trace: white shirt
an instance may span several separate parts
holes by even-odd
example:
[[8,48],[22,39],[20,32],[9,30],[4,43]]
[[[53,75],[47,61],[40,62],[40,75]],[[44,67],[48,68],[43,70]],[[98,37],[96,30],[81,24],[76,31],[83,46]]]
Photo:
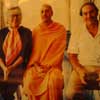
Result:
[[94,37],[89,33],[85,26],[85,25],[80,29],[78,30],[81,30],[77,33],[73,33],[71,36],[70,42],[69,45],[68,50],[67,52],[69,53],[78,54],[78,59],[80,63],[80,64],[85,65],[87,65],[92,66],[90,65],[100,66],[100,23],[99,25],[97,35]]

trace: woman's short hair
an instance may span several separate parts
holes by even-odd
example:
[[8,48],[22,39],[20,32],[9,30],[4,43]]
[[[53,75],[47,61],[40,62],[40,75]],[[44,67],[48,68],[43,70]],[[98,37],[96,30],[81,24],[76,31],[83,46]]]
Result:
[[12,7],[8,9],[8,16],[11,10],[16,10],[16,8],[21,16],[22,14],[21,10],[19,6],[14,6],[16,7]]

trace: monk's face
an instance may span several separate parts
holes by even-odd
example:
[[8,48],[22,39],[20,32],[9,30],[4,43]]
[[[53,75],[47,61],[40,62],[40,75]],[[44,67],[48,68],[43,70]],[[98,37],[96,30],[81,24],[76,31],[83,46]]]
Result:
[[42,22],[46,22],[51,21],[51,18],[53,14],[52,9],[51,7],[47,5],[43,5],[41,11],[41,16]]
[[19,26],[21,22],[21,17],[22,19],[21,13],[19,9],[10,9],[8,12],[8,24],[11,28],[15,28],[19,27]]
[[97,17],[98,13],[95,8],[91,5],[85,5],[82,9],[82,15],[83,19],[86,24],[86,25],[90,25],[95,23],[97,21]]

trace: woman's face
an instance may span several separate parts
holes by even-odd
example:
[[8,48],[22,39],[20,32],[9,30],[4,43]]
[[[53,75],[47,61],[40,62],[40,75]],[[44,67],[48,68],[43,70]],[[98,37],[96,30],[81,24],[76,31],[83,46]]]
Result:
[[15,28],[19,27],[19,26],[21,22],[22,16],[20,11],[18,10],[20,9],[10,9],[8,12],[8,24],[11,28]]

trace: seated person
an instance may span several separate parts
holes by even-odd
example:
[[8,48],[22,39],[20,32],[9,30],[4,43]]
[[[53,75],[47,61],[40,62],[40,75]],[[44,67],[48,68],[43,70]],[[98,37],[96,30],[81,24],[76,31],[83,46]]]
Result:
[[69,59],[72,65],[73,69],[73,70],[70,77],[68,85],[66,94],[67,96],[67,100],[86,100],[85,95],[88,95],[84,93],[86,93],[86,89],[100,89],[100,24],[97,18],[98,14],[98,9],[94,3],[88,2],[84,4],[83,4],[80,10],[80,15],[82,16],[84,23],[83,28],[82,26],[80,30],[79,28],[79,33],[77,33],[77,31],[71,35],[71,38],[69,44],[68,51]]
[[29,29],[22,26],[20,26],[22,17],[21,10],[19,7],[15,7],[8,9],[8,18],[7,16],[8,27],[6,27],[0,30],[0,69],[0,93],[4,99],[5,100],[14,100],[13,94],[16,90],[18,86],[18,84],[22,83],[23,74],[25,70],[26,66],[27,63],[31,52],[32,46],[32,33]]
[[47,4],[45,4],[42,6],[41,13],[41,18],[42,22],[33,30],[33,48],[32,53],[28,66],[28,68],[25,74],[23,84],[24,93],[28,96],[29,100],[63,100],[62,96],[63,84],[64,86],[62,71],[62,64],[64,53],[64,51],[66,47],[66,31],[63,25],[62,25],[58,23],[53,21],[51,17],[53,16],[53,11],[51,6]]

